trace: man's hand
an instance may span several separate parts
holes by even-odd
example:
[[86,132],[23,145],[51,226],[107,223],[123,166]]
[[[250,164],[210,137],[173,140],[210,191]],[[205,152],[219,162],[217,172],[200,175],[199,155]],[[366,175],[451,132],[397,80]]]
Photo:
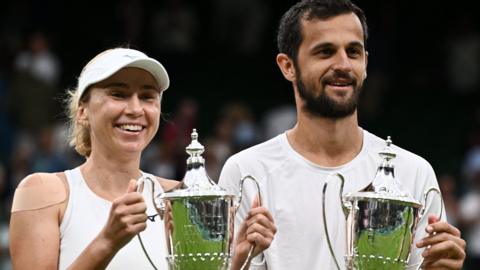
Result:
[[438,217],[434,215],[430,215],[428,218],[428,225],[426,229],[428,236],[424,238],[415,245],[419,248],[425,248],[425,250],[422,254],[424,261],[422,265],[422,269],[430,270],[445,269],[458,270],[462,268],[466,256],[465,252],[466,242],[461,237],[460,230],[444,221],[439,221]]
[[232,262],[232,269],[239,269],[245,263],[249,251],[252,245],[256,245],[252,257],[254,257],[269,247],[277,230],[274,224],[273,218],[270,212],[265,207],[259,206],[258,197],[253,201],[252,207],[244,221],[240,227],[237,237],[234,255]]

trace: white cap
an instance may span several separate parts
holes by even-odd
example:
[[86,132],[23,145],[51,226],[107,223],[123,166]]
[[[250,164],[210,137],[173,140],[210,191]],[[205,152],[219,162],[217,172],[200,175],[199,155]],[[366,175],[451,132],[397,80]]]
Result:
[[78,85],[77,92],[80,99],[86,89],[91,85],[106,79],[121,69],[127,67],[135,67],[143,69],[151,73],[156,80],[160,88],[160,92],[166,90],[169,86],[169,77],[165,69],[161,63],[156,60],[137,50],[124,48],[117,48],[113,49],[110,49],[98,55],[87,64],[82,71],[78,80]]

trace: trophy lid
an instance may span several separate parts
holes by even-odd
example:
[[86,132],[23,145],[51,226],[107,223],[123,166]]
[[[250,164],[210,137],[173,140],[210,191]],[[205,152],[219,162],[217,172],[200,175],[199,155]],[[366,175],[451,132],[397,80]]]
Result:
[[345,197],[346,200],[386,200],[397,203],[415,206],[416,207],[421,207],[420,202],[414,199],[409,193],[395,177],[394,174],[394,167],[392,160],[396,158],[396,154],[391,147],[392,141],[390,136],[388,136],[386,142],[386,147],[378,154],[383,158],[378,168],[374,179],[367,187],[360,191],[346,194]]
[[192,142],[186,147],[186,151],[189,155],[187,162],[187,170],[181,185],[180,187],[168,192],[163,193],[161,197],[164,198],[172,198],[195,197],[212,196],[216,197],[221,196],[234,196],[219,186],[213,181],[210,178],[207,174],[204,166],[205,162],[204,158],[200,155],[204,152],[204,146],[199,143],[197,129],[193,129],[191,136]]

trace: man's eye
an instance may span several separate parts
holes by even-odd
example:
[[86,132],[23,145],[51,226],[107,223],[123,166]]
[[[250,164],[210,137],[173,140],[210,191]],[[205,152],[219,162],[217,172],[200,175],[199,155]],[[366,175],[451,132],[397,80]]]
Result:
[[324,48],[326,49],[322,49],[317,52],[317,54],[321,55],[325,55],[327,56],[333,54],[333,50],[328,48]]
[[359,49],[350,49],[346,52],[348,52],[348,56],[349,55],[352,57],[357,57],[361,55],[362,51]]

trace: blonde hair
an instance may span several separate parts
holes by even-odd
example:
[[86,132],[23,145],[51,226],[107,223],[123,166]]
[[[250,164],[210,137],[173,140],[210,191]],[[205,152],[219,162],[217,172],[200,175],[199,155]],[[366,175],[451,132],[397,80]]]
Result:
[[[77,114],[79,109],[80,103],[87,102],[89,98],[89,92],[87,87],[80,101],[79,93],[76,88],[67,90],[67,96],[65,101],[67,109],[68,122],[69,130],[69,145],[73,147],[81,156],[88,157],[91,153],[91,146],[90,129],[89,125],[84,123],[80,123],[77,118]],[[98,54],[87,63],[82,70],[80,76],[85,70],[88,66],[98,59],[98,57],[116,48],[111,48],[113,49],[108,49]]]
[[84,93],[81,100],[80,99],[78,91],[75,89],[69,89],[68,92],[68,96],[66,101],[67,105],[67,115],[69,119],[69,144],[81,155],[85,157],[89,156],[91,152],[91,147],[90,128],[88,124],[82,123],[77,119],[78,110],[81,102],[87,102],[90,95],[88,89]]

